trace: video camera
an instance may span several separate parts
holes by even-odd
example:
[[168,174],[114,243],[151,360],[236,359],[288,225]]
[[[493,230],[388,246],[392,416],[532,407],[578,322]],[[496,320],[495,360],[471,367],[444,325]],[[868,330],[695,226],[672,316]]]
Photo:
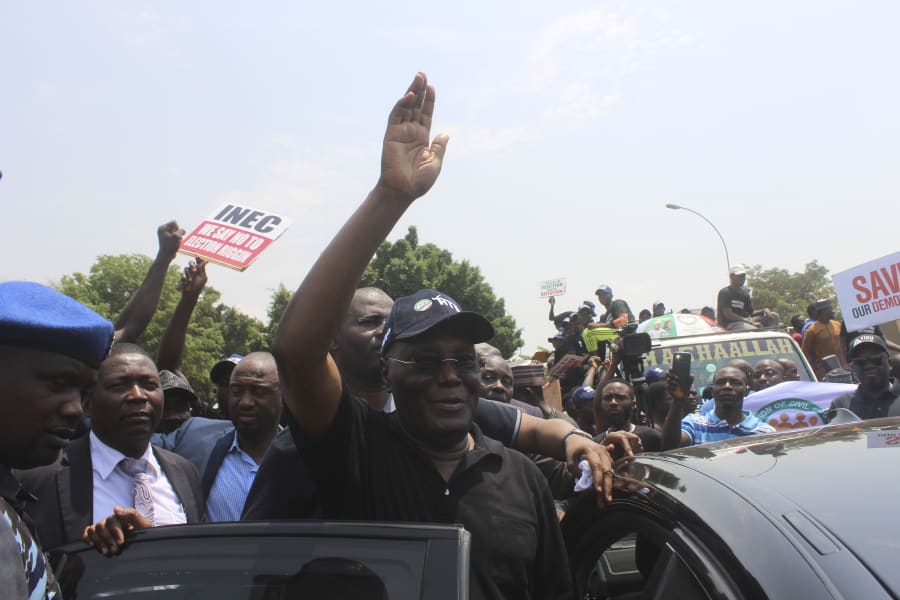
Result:
[[585,333],[585,341],[589,346],[594,346],[593,350],[602,358],[606,358],[608,348],[618,352],[622,363],[622,377],[633,383],[639,383],[644,380],[643,369],[643,359],[645,354],[649,353],[652,347],[652,341],[648,333],[636,333],[638,323],[631,322],[618,329],[600,328],[594,329]]
[[633,384],[642,383],[644,379],[644,368],[643,363],[644,355],[650,352],[652,348],[652,340],[647,332],[636,333],[638,323],[632,321],[618,330],[622,340],[620,350],[620,354],[622,362],[622,368],[625,379]]

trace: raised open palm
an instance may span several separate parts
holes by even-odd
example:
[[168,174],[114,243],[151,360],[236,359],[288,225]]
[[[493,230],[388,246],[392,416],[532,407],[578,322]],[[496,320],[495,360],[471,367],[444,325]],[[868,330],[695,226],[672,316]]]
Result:
[[444,134],[437,135],[429,145],[431,125],[435,102],[435,92],[433,87],[427,84],[427,77],[421,71],[415,77],[404,96],[396,103],[390,114],[383,145],[380,185],[408,197],[412,200],[426,193],[435,182],[440,172],[443,158],[449,138]]

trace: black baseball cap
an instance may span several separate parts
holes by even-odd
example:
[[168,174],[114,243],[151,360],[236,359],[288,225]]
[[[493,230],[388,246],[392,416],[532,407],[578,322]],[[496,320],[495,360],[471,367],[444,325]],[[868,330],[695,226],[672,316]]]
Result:
[[165,396],[174,395],[184,395],[192,404],[198,402],[198,398],[186,378],[181,374],[167,370],[163,370],[159,372],[160,382]]
[[453,333],[474,344],[487,341],[493,337],[494,329],[490,322],[477,312],[463,311],[457,302],[446,294],[432,289],[423,289],[411,295],[397,298],[386,321],[381,350],[383,354],[394,341],[414,338],[427,332],[436,326],[446,322],[452,322]]
[[849,356],[851,360],[856,356],[854,356],[861,347],[868,347],[872,346],[885,353],[889,353],[887,346],[883,339],[879,336],[875,334],[862,334],[857,336],[849,343]]
[[222,381],[230,377],[231,373],[236,365],[242,360],[243,355],[237,354],[233,354],[215,364],[210,371],[210,378],[212,382],[217,384],[221,382],[226,383],[228,381]]

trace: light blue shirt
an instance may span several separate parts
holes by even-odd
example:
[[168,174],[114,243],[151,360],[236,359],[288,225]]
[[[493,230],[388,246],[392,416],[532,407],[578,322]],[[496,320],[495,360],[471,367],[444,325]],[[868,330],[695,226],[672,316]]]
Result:
[[723,419],[719,418],[714,411],[703,414],[692,414],[685,416],[681,423],[681,431],[688,435],[692,445],[709,443],[737,437],[768,433],[774,433],[775,429],[762,421],[747,411],[742,411],[745,417],[743,421],[733,426]]
[[211,522],[224,521],[239,521],[248,494],[256,475],[259,465],[246,453],[239,446],[236,434],[233,442],[225,456],[210,490],[206,506],[206,519]]

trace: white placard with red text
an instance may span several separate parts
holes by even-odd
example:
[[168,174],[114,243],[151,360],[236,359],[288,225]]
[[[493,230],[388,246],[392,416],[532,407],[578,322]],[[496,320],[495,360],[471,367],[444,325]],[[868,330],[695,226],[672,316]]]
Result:
[[849,331],[855,331],[862,328],[891,322],[900,318],[900,251],[896,253],[871,261],[833,275],[832,278],[843,318]]
[[540,282],[540,297],[543,298],[564,295],[566,292],[566,278],[559,278],[557,279],[545,280]]
[[207,219],[202,221],[182,242],[178,251],[240,271],[245,270],[273,242],[288,228],[292,221],[286,217],[251,207],[229,204],[225,204],[216,209]]

